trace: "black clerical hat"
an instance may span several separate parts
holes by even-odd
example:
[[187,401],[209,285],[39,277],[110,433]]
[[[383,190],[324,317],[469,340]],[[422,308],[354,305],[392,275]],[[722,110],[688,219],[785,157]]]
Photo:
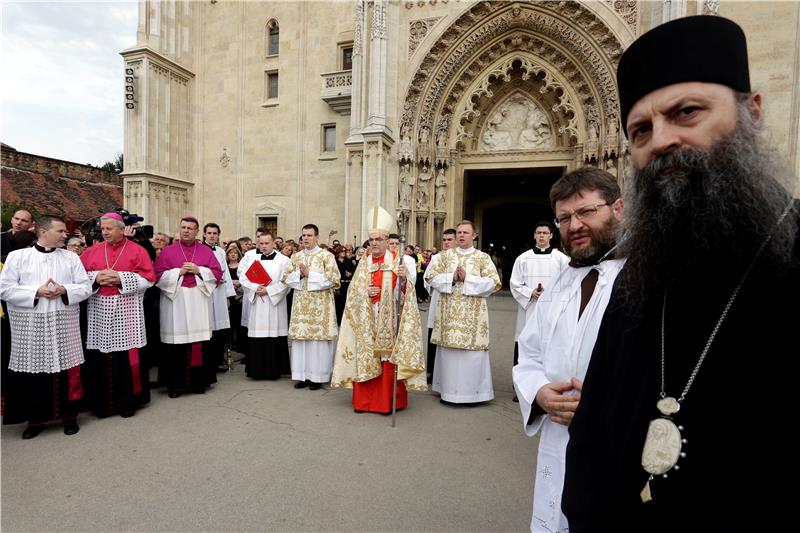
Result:
[[618,65],[617,76],[620,98],[622,125],[627,136],[627,118],[631,109],[638,100],[654,90],[676,83],[696,81],[721,84],[741,92],[750,92],[750,85],[746,39],[743,30],[733,21],[721,17],[701,15],[676,19],[656,27],[638,38],[623,54]]

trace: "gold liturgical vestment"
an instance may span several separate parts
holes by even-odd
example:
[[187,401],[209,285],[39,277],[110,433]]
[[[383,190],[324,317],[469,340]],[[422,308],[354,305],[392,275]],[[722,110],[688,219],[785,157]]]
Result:
[[288,333],[288,339],[325,341],[337,339],[338,330],[334,302],[333,289],[340,288],[340,274],[334,256],[328,251],[317,248],[311,251],[303,250],[292,255],[291,262],[284,271],[280,281],[285,283],[290,274],[299,270],[299,265],[304,264],[308,266],[310,277],[315,274],[334,284],[332,288],[321,290],[308,290],[309,278],[303,278],[303,290],[294,290],[290,323]]
[[[350,284],[335,356],[331,387],[352,388],[354,382],[366,382],[382,374],[382,357],[398,366],[398,379],[406,381],[406,390],[427,391],[420,316],[413,284],[405,283],[405,294],[400,289],[400,278],[393,289],[392,281],[402,263],[401,256],[395,256],[387,251],[382,262],[373,262],[373,256],[366,256],[360,261]],[[381,300],[373,306],[368,290],[372,281],[372,273],[379,269],[385,271],[382,277]]]
[[[464,282],[460,281],[455,283],[451,294],[440,293],[430,342],[446,348],[469,350],[489,350],[489,319],[486,297],[463,296]],[[437,275],[454,273],[459,264],[465,269],[467,276],[474,276],[491,279],[495,284],[495,292],[502,287],[496,268],[489,255],[477,250],[466,253],[459,253],[456,248],[440,252],[440,257],[425,275],[425,279],[429,284]]]

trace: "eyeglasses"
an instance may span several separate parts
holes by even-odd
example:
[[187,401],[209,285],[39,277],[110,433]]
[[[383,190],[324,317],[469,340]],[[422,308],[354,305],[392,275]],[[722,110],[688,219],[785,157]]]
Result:
[[602,203],[600,204],[596,204],[583,207],[571,213],[557,216],[554,220],[555,225],[558,229],[563,225],[568,225],[571,221],[573,216],[579,220],[583,220],[592,218],[596,214],[600,207],[612,205],[608,203]]

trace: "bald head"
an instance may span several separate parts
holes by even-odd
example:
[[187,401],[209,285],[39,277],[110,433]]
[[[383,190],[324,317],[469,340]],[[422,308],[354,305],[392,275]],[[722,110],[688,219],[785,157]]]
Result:
[[33,220],[33,216],[29,211],[25,210],[19,210],[14,213],[11,219],[11,230],[12,234],[18,231],[28,230],[32,226]]

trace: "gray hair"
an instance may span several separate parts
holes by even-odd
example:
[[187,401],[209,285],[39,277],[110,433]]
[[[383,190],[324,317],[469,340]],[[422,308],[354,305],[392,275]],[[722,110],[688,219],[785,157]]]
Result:
[[100,220],[101,222],[105,220],[110,220],[114,222],[118,228],[124,228],[125,225],[123,221],[118,220],[115,218],[105,216],[101,216]]

